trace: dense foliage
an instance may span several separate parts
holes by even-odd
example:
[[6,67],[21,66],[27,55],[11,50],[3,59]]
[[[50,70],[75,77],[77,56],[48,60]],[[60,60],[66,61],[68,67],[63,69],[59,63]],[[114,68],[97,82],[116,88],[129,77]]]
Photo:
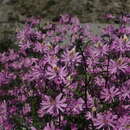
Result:
[[129,103],[130,97],[130,57],[129,59],[130,43],[129,39],[130,31],[130,27],[125,25],[130,21],[130,17],[129,15],[118,17],[107,15],[107,19],[112,19],[116,20],[120,23],[118,27],[114,27],[113,25],[109,25],[102,30],[102,34],[98,36],[93,35],[89,30],[89,28],[86,24],[82,25],[76,17],[70,17],[69,15],[65,15],[54,21],[43,26],[41,26],[39,19],[33,19],[35,18],[28,19],[25,25],[21,31],[17,33],[17,42],[18,48],[14,49],[10,49],[6,52],[0,53],[0,127],[9,130],[13,129],[17,130],[21,130],[25,129],[30,130],[126,130],[130,129],[130,119],[129,115],[130,107]]

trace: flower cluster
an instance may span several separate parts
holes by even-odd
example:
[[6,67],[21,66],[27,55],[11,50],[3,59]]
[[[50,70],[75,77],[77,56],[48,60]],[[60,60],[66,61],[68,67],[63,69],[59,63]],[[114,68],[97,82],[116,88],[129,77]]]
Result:
[[10,49],[6,52],[0,53],[0,129],[10,130],[14,129],[17,130],[21,129],[42,130],[70,130],[68,129],[77,130],[126,130],[130,129],[130,104],[129,106],[130,96],[130,44],[129,38],[130,34],[130,28],[126,25],[130,20],[130,16],[128,15],[121,17],[117,17],[110,15],[106,18],[119,20],[120,25],[116,27],[112,25],[108,25],[105,29],[104,27],[100,36],[96,36],[91,32],[87,24],[81,25],[77,17],[72,17],[69,15],[64,15],[52,22],[41,25],[40,20],[32,18],[27,20],[25,25],[17,34],[17,41],[18,49]]

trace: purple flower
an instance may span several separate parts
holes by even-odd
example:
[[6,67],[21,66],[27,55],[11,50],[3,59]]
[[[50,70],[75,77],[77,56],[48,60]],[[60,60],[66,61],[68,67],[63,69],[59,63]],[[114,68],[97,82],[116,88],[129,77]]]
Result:
[[11,130],[13,128],[11,124],[9,122],[5,122],[3,126],[2,127],[0,123],[0,128],[6,130]]
[[88,111],[85,116],[86,119],[89,120],[93,118],[93,116],[92,112],[90,112]]
[[78,130],[77,125],[78,124],[72,124],[71,126],[71,130]]
[[23,108],[23,113],[24,115],[30,112],[31,110],[31,109],[30,105],[26,103]]
[[38,52],[43,53],[43,49],[44,51],[43,47],[44,47],[41,43],[37,42],[36,41],[35,46],[33,49],[34,52]]
[[38,60],[37,58],[24,58],[22,61],[23,66],[26,67],[31,67],[34,63],[35,65]]
[[28,40],[30,34],[32,30],[30,27],[26,26],[22,29],[24,30],[21,30],[21,31],[17,33],[17,39],[20,40],[20,44],[23,45],[24,43],[24,41]]
[[49,65],[53,65],[51,64],[56,65],[58,61],[58,57],[55,55],[45,55],[44,59],[43,60],[44,63]]
[[101,99],[104,99],[104,101],[112,102],[116,96],[120,95],[120,92],[118,88],[115,88],[114,86],[112,87],[109,88],[111,89],[107,88],[103,88],[101,91]]
[[7,58],[8,56],[8,60],[12,61],[16,59],[17,58],[19,58],[19,56],[14,50],[10,49],[9,50]]
[[73,49],[69,50],[68,50],[65,52],[64,53],[62,56],[62,57],[61,61],[64,62],[65,62],[65,64],[69,66],[72,65],[76,65],[80,63],[81,63],[81,55],[77,52],[76,51],[74,47]]
[[129,35],[130,33],[130,27],[128,26],[129,27],[123,26],[122,25],[118,31],[118,33],[123,35],[124,34]]
[[59,114],[60,110],[62,112],[64,112],[66,107],[67,107],[66,100],[66,98],[62,98],[62,93],[60,93],[54,100],[52,97],[48,96],[44,96],[44,98],[41,104],[41,108],[39,112],[39,114],[44,115],[41,113],[47,113],[55,115]]
[[115,126],[115,122],[117,118],[117,115],[113,115],[112,113],[108,111],[109,112],[102,113],[98,113],[96,118],[93,118],[94,126],[96,126],[97,129],[105,128],[103,129],[108,128],[113,128],[114,130]]
[[55,82],[55,83],[59,84],[67,82],[66,81],[67,73],[68,75],[66,68],[65,67],[61,67],[61,68],[55,65],[51,67],[49,67],[47,68],[47,72],[46,73],[48,77],[49,80],[54,80]]
[[[109,48],[107,44],[103,44],[102,42],[98,41],[95,45],[94,43],[95,48],[94,49],[96,55],[96,51],[97,53],[97,57],[99,55],[101,57],[108,54]],[[92,53],[95,54],[92,52],[90,53]],[[91,51],[92,51],[92,50],[91,49]]]
[[34,67],[33,65],[31,69],[27,74],[26,72],[22,78],[24,80],[31,80],[29,81],[37,80],[44,77],[44,71],[40,66],[36,64]]
[[79,19],[76,17],[72,17],[71,20],[71,24],[74,24],[79,25],[80,23]]
[[68,24],[70,22],[70,18],[72,18],[67,14],[65,14],[61,16],[60,21],[61,24]]
[[76,102],[75,100],[75,104],[73,101],[73,106],[74,104],[72,111],[74,112],[72,113],[79,114],[80,114],[81,111],[83,111],[83,106],[85,102],[84,101],[82,98],[79,98]]
[[32,130],[38,130],[36,128],[32,126],[31,129]]
[[105,17],[105,18],[110,19],[114,19],[116,17],[111,14],[107,14]]
[[127,100],[125,99],[130,99],[130,86],[123,86],[121,89],[120,99]]
[[43,130],[56,130],[56,128],[53,122],[49,123],[47,123],[47,124],[44,128]]
[[0,86],[3,85],[10,83],[10,82],[16,78],[16,76],[12,73],[10,73],[7,71],[8,72],[4,71],[2,72],[0,72]]
[[40,23],[40,19],[32,17],[31,18],[27,18],[26,22],[31,26],[32,26],[36,25]]
[[76,99],[78,100],[71,98],[73,99],[68,99],[68,102],[70,102],[68,105],[67,109],[67,113],[70,114],[80,114],[81,111],[82,113],[84,106],[84,100],[82,98]]
[[130,117],[124,115],[124,116],[119,118],[116,124],[116,128],[114,129],[119,130],[129,130],[130,128]]
[[126,44],[123,40],[123,39],[116,38],[112,43],[111,48],[111,50],[118,52],[124,53],[125,52],[127,48],[126,49]]
[[3,123],[7,121],[7,105],[5,101],[1,103],[0,104],[0,125],[1,125],[5,124]]
[[111,37],[113,33],[114,34],[115,29],[114,25],[111,24],[109,25],[103,29],[103,33],[106,34],[110,35]]
[[125,73],[126,72],[128,67],[128,63],[127,63],[126,59],[122,58],[120,58],[116,61],[112,60],[113,59],[110,60],[109,71],[111,74],[115,74],[120,71],[124,72]]
[[[37,19],[29,19],[22,30],[17,35],[18,49],[10,49],[6,52],[0,53],[0,129],[10,130],[13,129],[22,129],[22,126],[27,126],[27,129],[33,129],[31,130],[41,129],[41,122],[37,128],[33,127],[38,120],[38,113],[44,124],[43,130],[80,129],[90,129],[102,130],[100,129],[109,130],[107,129],[116,130],[125,130],[130,129],[130,120],[129,116],[130,82],[129,78],[130,70],[130,60],[129,56],[130,46],[129,38],[130,34],[130,28],[125,25],[127,23],[130,16],[115,17],[111,15],[108,15],[108,19],[117,19],[121,22],[121,26],[115,27],[112,25],[107,26],[101,35],[93,35],[87,24],[82,26],[77,18],[69,15],[63,15],[59,21],[50,23],[45,23],[43,29]],[[17,119],[15,119],[20,117],[26,122],[20,121],[21,127],[17,125]],[[85,127],[84,123],[80,120],[82,115],[82,119],[88,120]],[[45,121],[50,119],[49,123]],[[41,107],[37,110],[38,105]],[[79,120],[74,123],[75,119]],[[78,40],[80,45],[77,44]]]
[[87,102],[87,107],[90,108],[94,107],[95,106],[94,101],[94,100],[90,94],[88,92],[87,96],[87,100],[86,98]]
[[105,79],[101,76],[99,77],[98,75],[96,78],[95,76],[95,81],[97,85],[102,86],[102,87],[105,86]]

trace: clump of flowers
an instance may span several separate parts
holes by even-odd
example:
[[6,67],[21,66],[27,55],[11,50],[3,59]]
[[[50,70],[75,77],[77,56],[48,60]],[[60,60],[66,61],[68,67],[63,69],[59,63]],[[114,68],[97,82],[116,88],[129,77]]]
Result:
[[106,17],[110,19],[117,19],[121,24],[117,27],[110,25],[103,29],[100,36],[96,36],[90,32],[88,25],[81,25],[78,18],[68,15],[60,16],[59,20],[44,24],[42,27],[39,19],[28,19],[25,25],[17,34],[17,41],[18,49],[10,49],[6,52],[0,53],[0,129],[10,130],[12,129],[17,130],[21,129],[42,130],[104,130],[126,130],[130,129],[130,120],[129,116],[130,108],[129,102],[130,98],[130,54],[129,56],[130,48],[130,43],[129,39],[130,33],[130,28],[126,24],[130,22],[130,16],[128,15],[121,17],[117,17],[110,15]]

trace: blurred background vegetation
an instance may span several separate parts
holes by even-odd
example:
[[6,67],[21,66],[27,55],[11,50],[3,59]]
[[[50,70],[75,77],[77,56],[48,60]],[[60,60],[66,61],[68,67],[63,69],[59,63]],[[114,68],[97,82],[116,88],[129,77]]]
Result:
[[23,23],[21,22],[24,21],[27,17],[36,16],[40,16],[40,17],[45,19],[46,20],[51,20],[61,14],[68,14],[75,15],[79,18],[82,23],[102,23],[108,23],[108,22],[102,19],[102,16],[107,13],[110,13],[118,15],[123,12],[130,13],[130,0],[0,0],[0,51],[4,51],[8,48],[13,48],[14,46],[13,44],[15,40],[16,29],[18,25]]

